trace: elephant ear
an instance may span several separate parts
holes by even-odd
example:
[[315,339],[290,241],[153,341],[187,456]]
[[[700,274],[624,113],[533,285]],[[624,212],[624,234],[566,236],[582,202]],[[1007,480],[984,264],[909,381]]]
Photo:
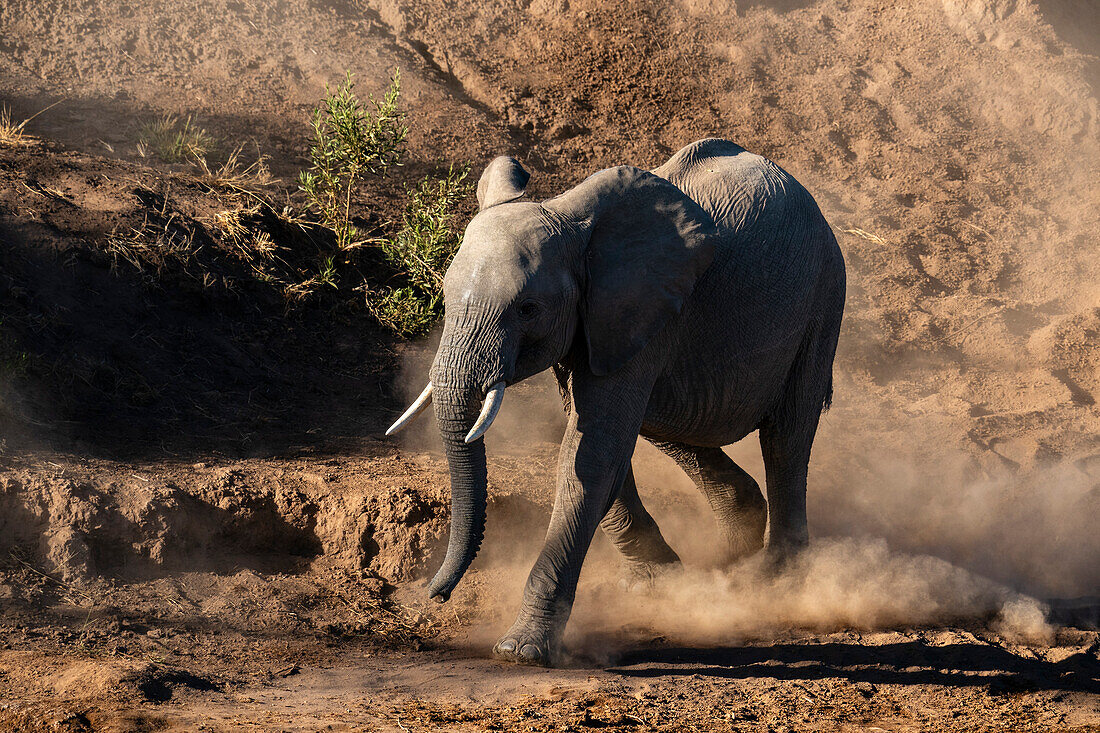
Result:
[[515,200],[523,196],[530,175],[517,160],[508,156],[501,156],[494,159],[487,167],[479,180],[476,192],[480,210],[484,210],[495,205]]
[[582,314],[591,371],[598,376],[612,373],[628,363],[681,309],[699,279],[713,261],[716,234],[713,220],[703,209],[667,180],[637,168],[625,166],[600,171],[567,193],[544,204],[577,223],[588,236],[584,254],[587,273]]

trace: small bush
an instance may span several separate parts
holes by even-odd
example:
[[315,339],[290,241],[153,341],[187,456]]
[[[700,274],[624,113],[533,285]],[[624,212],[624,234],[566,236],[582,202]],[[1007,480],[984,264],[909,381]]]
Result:
[[408,191],[409,197],[402,219],[402,226],[394,236],[379,240],[378,244],[387,261],[397,269],[406,284],[399,287],[368,292],[368,305],[379,320],[399,334],[410,337],[426,334],[442,314],[442,287],[444,274],[461,242],[462,234],[453,224],[456,207],[471,191],[472,187],[468,181],[469,168],[456,170],[452,167],[444,176],[424,178],[414,189]]
[[400,94],[400,73],[396,69],[382,101],[369,98],[374,110],[369,113],[355,94],[352,74],[348,72],[344,82],[335,92],[326,85],[324,98],[313,114],[314,143],[310,150],[311,168],[300,175],[300,187],[305,195],[307,207],[320,218],[322,224],[332,229],[336,235],[338,246],[342,251],[360,245],[359,233],[351,223],[351,199],[353,190],[364,175],[384,175],[389,167],[399,165],[408,131],[404,122],[406,114],[397,107]]
[[309,153],[311,165],[298,176],[304,200],[278,207],[265,187],[272,182],[265,158],[257,148],[255,163],[244,159],[242,146],[233,147],[222,164],[208,164],[207,154],[216,147],[213,139],[189,119],[163,118],[143,129],[142,149],[167,160],[187,162],[224,207],[202,223],[170,206],[167,198],[150,190],[150,210],[141,226],[122,226],[108,234],[103,248],[115,266],[138,272],[148,283],[161,282],[168,274],[234,291],[237,283],[262,283],[265,290],[278,292],[289,307],[319,302],[368,310],[383,324],[401,336],[416,337],[429,331],[442,314],[442,278],[462,239],[453,219],[471,192],[468,168],[450,168],[404,189],[408,200],[399,221],[380,223],[377,230],[363,234],[352,224],[353,194],[370,176],[380,177],[402,162],[407,131],[404,112],[399,109],[400,75],[396,70],[381,101],[369,96],[366,105],[356,97],[351,72],[336,89],[326,86],[324,96],[312,113],[313,140]]
[[205,158],[215,147],[215,139],[203,129],[194,124],[190,116],[182,120],[175,116],[167,115],[143,126],[139,138],[139,152],[143,157],[151,153],[166,162],[173,163],[183,162],[188,159],[196,160]]

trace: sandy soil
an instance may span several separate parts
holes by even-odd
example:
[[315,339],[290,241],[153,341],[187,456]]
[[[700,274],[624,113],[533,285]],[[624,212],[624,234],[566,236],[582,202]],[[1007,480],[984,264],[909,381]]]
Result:
[[[27,125],[38,141],[0,148],[0,725],[9,730],[1100,730],[1100,406],[1100,264],[1095,255],[1100,222],[1100,12],[1087,0],[771,0],[600,3],[574,0],[463,4],[393,0],[86,2],[76,5],[14,0],[0,5],[0,98],[21,120],[61,100]],[[535,198],[550,196],[607,164],[657,165],[684,142],[723,135],[776,160],[810,188],[836,231],[849,266],[849,299],[837,365],[835,407],[823,423],[810,472],[811,553],[778,578],[753,565],[713,568],[705,506],[684,478],[643,443],[635,463],[642,493],[688,569],[640,588],[621,581],[613,551],[598,539],[581,585],[563,670],[517,669],[486,658],[493,638],[509,621],[546,520],[561,415],[545,378],[513,391],[489,443],[492,504],[484,552],[447,606],[427,605],[421,587],[447,534],[447,477],[428,423],[395,443],[380,434],[421,380],[430,345],[395,341],[363,311],[331,298],[290,310],[234,256],[216,217],[244,205],[241,192],[204,183],[193,170],[140,155],[140,127],[163,114],[190,115],[222,142],[267,155],[276,180],[255,190],[274,201],[291,200],[308,145],[308,116],[324,85],[355,71],[362,91],[378,93],[399,66],[411,132],[406,166],[358,193],[357,217],[369,229],[400,215],[402,185],[451,162],[479,168],[497,153],[516,154],[532,171]],[[111,254],[111,237],[151,228],[195,245],[159,272],[137,272]],[[763,478],[752,438],[728,449],[747,470]],[[307,241],[267,220],[254,224],[297,249]]]

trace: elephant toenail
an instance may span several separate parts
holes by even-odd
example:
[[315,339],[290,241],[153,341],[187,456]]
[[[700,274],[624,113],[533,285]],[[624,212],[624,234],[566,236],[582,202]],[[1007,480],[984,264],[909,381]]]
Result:
[[532,644],[524,644],[519,652],[520,656],[527,660],[532,661],[539,659],[541,656],[541,652],[539,648]]
[[504,652],[511,652],[515,650],[516,646],[516,642],[510,639],[502,641],[498,644],[498,650]]

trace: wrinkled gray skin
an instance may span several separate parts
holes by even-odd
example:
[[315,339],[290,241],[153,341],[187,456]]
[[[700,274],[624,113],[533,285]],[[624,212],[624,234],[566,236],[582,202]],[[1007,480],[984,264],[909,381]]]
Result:
[[[493,648],[498,657],[529,664],[550,664],[557,658],[582,564],[597,526],[601,526],[636,569],[651,570],[680,562],[638,498],[630,463],[639,433],[675,459],[697,484],[716,514],[726,553],[732,559],[764,548],[778,561],[807,544],[806,469],[818,421],[831,396],[831,370],[844,305],[845,277],[843,258],[829,227],[809,193],[780,167],[725,140],[707,139],[688,145],[653,173],[626,166],[599,171],[568,192],[542,203],[520,201],[528,175],[513,158],[494,159],[478,184],[479,211],[445,277],[445,326],[431,373],[436,418],[446,447],[452,482],[451,534],[446,559],[428,589],[433,598],[446,600],[477,553],[485,525],[486,467],[483,440],[464,443],[489,388],[501,380],[509,385],[553,367],[562,390],[569,421],[560,452],[556,499],[544,546],[528,578],[519,617]],[[720,450],[758,428],[766,470],[766,502],[756,482]]]

